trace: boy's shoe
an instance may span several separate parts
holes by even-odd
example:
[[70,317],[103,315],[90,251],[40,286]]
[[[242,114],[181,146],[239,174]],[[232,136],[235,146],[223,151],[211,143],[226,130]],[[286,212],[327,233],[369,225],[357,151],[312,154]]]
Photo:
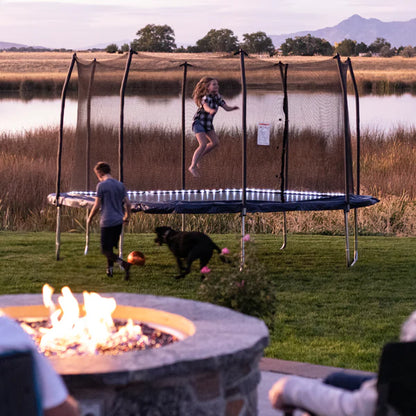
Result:
[[123,261],[121,266],[125,272],[125,275],[124,280],[127,281],[130,279],[130,270],[131,264],[125,261]]
[[108,267],[106,270],[106,275],[109,277],[113,277],[113,267]]

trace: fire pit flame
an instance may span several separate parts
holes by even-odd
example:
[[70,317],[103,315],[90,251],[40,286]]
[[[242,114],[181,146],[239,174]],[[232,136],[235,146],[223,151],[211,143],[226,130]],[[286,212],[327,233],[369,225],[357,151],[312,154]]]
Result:
[[46,355],[73,355],[96,354],[100,351],[106,351],[122,345],[124,350],[137,347],[143,349],[150,345],[149,337],[142,333],[142,326],[134,323],[132,319],[128,319],[125,325],[115,325],[112,315],[117,306],[115,299],[102,297],[98,293],[83,291],[84,304],[82,308],[68,286],[64,286],[61,291],[62,295],[58,297],[59,308],[54,304],[52,297],[54,289],[45,283],[42,290],[44,306],[49,309],[49,325],[36,328],[24,322],[20,325],[37,340],[40,351]]

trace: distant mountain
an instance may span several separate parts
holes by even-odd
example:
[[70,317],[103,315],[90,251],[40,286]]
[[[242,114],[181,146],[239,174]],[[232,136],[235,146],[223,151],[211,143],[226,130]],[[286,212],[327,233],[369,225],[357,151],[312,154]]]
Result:
[[335,26],[311,31],[302,31],[293,33],[278,35],[269,35],[273,43],[277,48],[289,38],[294,38],[297,36],[305,36],[309,34],[314,37],[323,38],[333,45],[337,42],[347,39],[356,40],[358,43],[363,42],[368,46],[378,38],[384,38],[390,43],[392,47],[407,46],[416,46],[416,18],[403,22],[383,22],[374,18],[367,19],[355,14],[347,19],[342,21]]
[[0,50],[14,48],[24,48],[43,49],[48,49],[42,46],[31,46],[23,44],[14,43],[8,42],[1,42],[0,40]]
[[14,47],[17,48],[21,48],[26,47],[29,45],[17,44],[19,43],[2,42],[0,40],[0,49],[9,49]]

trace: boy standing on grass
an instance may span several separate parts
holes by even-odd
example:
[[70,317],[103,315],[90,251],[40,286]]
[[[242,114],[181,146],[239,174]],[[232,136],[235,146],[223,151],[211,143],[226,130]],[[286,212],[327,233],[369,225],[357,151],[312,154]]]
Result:
[[122,231],[123,223],[128,223],[131,212],[131,205],[125,188],[123,184],[111,176],[111,169],[109,164],[105,162],[99,162],[94,166],[94,171],[99,181],[97,185],[95,202],[88,218],[88,224],[90,223],[97,212],[101,209],[100,225],[101,229],[101,253],[107,257],[107,266],[106,273],[108,277],[113,277],[113,267],[115,261],[125,270],[125,280],[129,280],[129,270],[131,265],[113,252],[113,247],[117,248],[120,236]]

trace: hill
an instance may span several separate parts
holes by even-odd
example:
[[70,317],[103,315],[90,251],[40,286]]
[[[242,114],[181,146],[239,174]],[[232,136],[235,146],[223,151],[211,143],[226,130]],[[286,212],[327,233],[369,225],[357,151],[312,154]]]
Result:
[[277,35],[270,35],[275,47],[279,47],[288,38],[294,38],[297,36],[305,36],[309,34],[312,36],[325,39],[332,45],[345,39],[351,39],[360,42],[364,42],[367,46],[379,38],[385,38],[393,47],[406,46],[416,46],[416,18],[403,22],[383,22],[374,18],[366,19],[356,14],[334,26],[311,31],[303,31],[292,33]]
[[28,46],[29,45],[25,45],[16,43],[6,42],[1,42],[0,40],[0,49],[9,49],[14,47],[17,48],[24,48]]
[[1,42],[0,40],[0,50],[6,49],[7,50],[13,48],[20,49],[22,48],[27,49],[29,48],[39,50],[45,50],[48,49],[42,46],[35,46],[31,45],[31,46],[23,44],[14,43],[8,42]]

